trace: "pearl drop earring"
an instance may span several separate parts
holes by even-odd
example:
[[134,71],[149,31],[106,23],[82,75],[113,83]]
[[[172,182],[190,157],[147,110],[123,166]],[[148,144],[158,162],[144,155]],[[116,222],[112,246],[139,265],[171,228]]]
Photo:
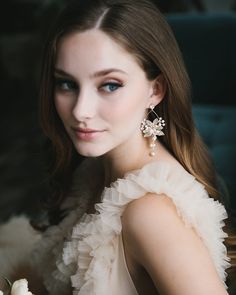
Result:
[[162,130],[165,125],[165,121],[164,121],[161,116],[160,118],[154,110],[154,106],[155,107],[152,103],[149,108],[150,110],[147,115],[147,118],[150,113],[153,113],[156,117],[153,122],[147,119],[144,119],[141,123],[141,128],[140,128],[145,138],[146,137],[151,137],[150,148],[151,148],[150,155],[152,157],[156,155],[155,150],[156,146],[156,142],[157,136],[163,136],[164,134]]

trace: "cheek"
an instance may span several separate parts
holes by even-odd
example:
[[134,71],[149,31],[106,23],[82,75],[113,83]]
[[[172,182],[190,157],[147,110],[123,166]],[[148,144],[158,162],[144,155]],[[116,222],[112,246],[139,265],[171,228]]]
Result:
[[58,95],[55,95],[54,102],[55,107],[59,117],[60,117],[62,121],[65,121],[68,117],[70,113],[71,109],[71,105],[69,101],[64,99]]
[[108,112],[107,111],[107,116],[109,116],[111,120],[115,121],[120,120],[120,123],[126,124],[129,122],[132,124],[133,121],[140,121],[141,122],[145,113],[146,105],[145,94],[138,92],[140,93],[134,93],[130,94],[129,94],[124,97],[120,100],[117,101],[113,106],[113,107],[112,111]]

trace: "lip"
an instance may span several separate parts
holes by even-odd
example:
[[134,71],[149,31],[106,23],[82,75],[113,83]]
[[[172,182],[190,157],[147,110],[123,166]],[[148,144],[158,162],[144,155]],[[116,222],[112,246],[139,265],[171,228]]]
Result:
[[106,130],[99,130],[87,128],[72,128],[76,135],[80,140],[89,141],[96,139],[102,135],[102,133]]

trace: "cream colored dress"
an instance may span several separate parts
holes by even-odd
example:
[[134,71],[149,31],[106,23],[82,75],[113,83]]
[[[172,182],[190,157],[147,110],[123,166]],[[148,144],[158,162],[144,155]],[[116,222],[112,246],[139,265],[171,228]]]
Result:
[[84,295],[119,295],[138,295],[126,265],[121,234],[122,229],[121,220],[122,213],[130,202],[143,196],[149,192],[159,194],[165,194],[172,200],[176,207],[178,213],[182,218],[187,226],[193,227],[202,239],[208,249],[220,278],[224,283],[226,276],[225,270],[229,265],[223,240],[226,236],[222,229],[224,224],[223,220],[227,217],[226,211],[222,205],[208,196],[203,186],[181,166],[158,161],[147,164],[139,170],[132,171],[125,175],[123,179],[117,179],[109,188],[105,188],[101,197],[101,203],[95,204],[96,214],[86,214],[89,202],[98,188],[99,184],[99,169],[96,165],[96,160],[87,160],[81,166],[75,177],[75,181],[71,195],[62,207],[70,212],[58,226],[51,227],[45,234],[34,253],[34,262],[41,266],[45,284],[51,295],[62,295],[71,294],[71,284],[73,288],[73,294]]

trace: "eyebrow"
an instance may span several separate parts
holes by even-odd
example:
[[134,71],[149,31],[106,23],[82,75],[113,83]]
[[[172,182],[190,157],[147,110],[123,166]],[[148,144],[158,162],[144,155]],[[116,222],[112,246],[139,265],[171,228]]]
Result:
[[128,74],[124,71],[120,69],[114,68],[108,68],[110,69],[105,69],[94,73],[92,76],[93,77],[98,77],[107,75],[111,73],[116,72],[120,73],[125,74],[127,75]]
[[[120,69],[114,68],[108,68],[110,69],[105,69],[94,73],[90,76],[93,78],[104,76],[114,72],[116,72],[120,73],[125,74],[127,75],[128,74],[124,71]],[[70,77],[74,78],[71,76],[73,75],[71,75],[65,71],[61,69],[55,68],[55,73],[58,74]]]
[[55,74],[58,74],[63,76],[67,76],[73,78],[72,75],[71,75],[65,71],[61,70],[63,69],[55,68],[54,71]]

